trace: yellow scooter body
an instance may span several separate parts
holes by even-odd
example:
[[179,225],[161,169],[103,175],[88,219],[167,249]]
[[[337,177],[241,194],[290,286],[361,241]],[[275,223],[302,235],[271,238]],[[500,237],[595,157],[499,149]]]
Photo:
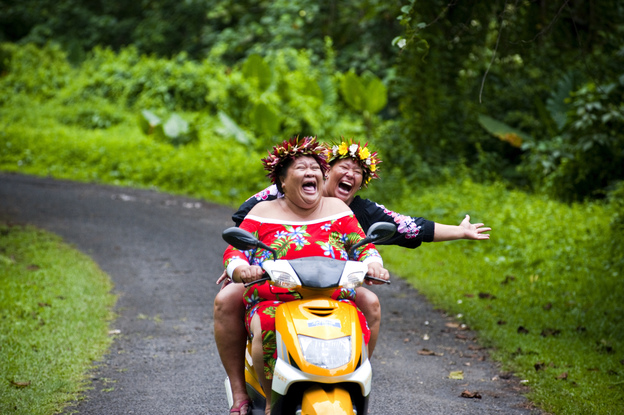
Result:
[[[292,407],[291,398],[300,403],[300,412],[296,414],[346,414],[353,415],[355,407],[359,408],[361,414],[366,413],[372,374],[357,310],[353,305],[331,299],[324,290],[306,290],[300,293],[305,297],[301,300],[283,303],[277,308],[275,317],[278,355],[273,381],[272,413],[290,413]],[[337,368],[325,368],[317,366],[306,361],[299,340],[298,335],[327,340],[350,337],[351,341],[351,355],[348,362]]]
[[[354,407],[359,405],[362,414],[366,412],[370,387],[371,374],[358,313],[355,307],[350,304],[332,299],[315,293],[305,292],[306,298],[281,304],[277,309],[275,314],[278,352],[278,359],[273,381],[274,388],[282,391],[283,395],[274,391],[272,397],[272,413],[277,414],[283,413],[352,415],[356,414]],[[298,338],[298,334],[323,339],[332,339],[350,336],[352,353],[349,362],[337,368],[327,369],[309,363],[304,358]],[[245,374],[248,392],[252,396],[264,396],[251,361],[251,343],[248,343]],[[293,398],[300,402],[300,412],[293,412],[289,398]],[[358,383],[351,377],[359,368],[364,374],[364,379]],[[304,372],[306,380],[289,375],[293,372]],[[353,402],[353,395],[361,397],[361,402]],[[361,383],[368,384],[366,388]],[[256,406],[262,405],[259,401]]]
[[[316,297],[314,298],[288,302],[281,305],[276,312],[276,332],[280,333],[282,341],[282,350],[278,350],[279,356],[284,356],[284,360],[290,359],[289,363],[297,366],[301,371],[318,376],[334,377],[344,375],[353,372],[360,361],[363,344],[363,337],[356,308],[349,304],[324,297]],[[350,361],[346,364],[340,367],[332,369],[325,369],[305,361],[297,335],[303,335],[323,339],[333,339],[350,336],[353,350]]]

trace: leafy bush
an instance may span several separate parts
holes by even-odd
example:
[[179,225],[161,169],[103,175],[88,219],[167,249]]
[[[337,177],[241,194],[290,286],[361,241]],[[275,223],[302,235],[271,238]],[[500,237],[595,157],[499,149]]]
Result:
[[[450,4],[440,0],[423,3],[411,1],[401,9],[400,19],[406,28],[398,63],[396,82],[400,89],[398,99],[405,140],[418,156],[414,162],[434,165],[464,163],[470,167],[473,180],[490,179],[497,176],[515,186],[537,191],[546,190],[565,201],[601,197],[622,174],[621,121],[621,92],[609,89],[608,84],[619,84],[624,60],[620,38],[624,28],[620,20],[606,19],[583,26],[581,16],[590,13],[621,13],[615,2],[587,3],[561,8],[555,3],[518,2],[513,4],[492,2]],[[484,114],[532,137],[522,147],[487,136],[479,126],[479,116]],[[407,171],[410,164],[409,156],[399,155],[396,160]],[[561,83],[562,68],[571,77]],[[418,49],[424,42],[429,46],[424,50]],[[562,118],[571,123],[562,126]],[[584,92],[578,89],[585,84]],[[536,27],[549,28],[541,31]]]
[[570,108],[566,115],[566,123],[561,135],[542,143],[534,143],[526,148],[531,151],[527,158],[528,169],[542,169],[545,179],[545,187],[555,196],[567,200],[581,200],[587,197],[601,198],[606,196],[606,191],[617,181],[624,180],[624,75],[617,82],[599,86],[591,82],[584,85],[578,90],[573,92],[568,100]]
[[541,114],[551,136],[537,139],[514,128],[484,115],[479,116],[479,123],[493,135],[515,147],[522,148],[525,153],[524,161],[518,168],[535,182],[535,187],[545,190],[555,197],[568,201],[582,200],[586,198],[604,198],[608,190],[616,182],[624,179],[624,106],[624,75],[615,83],[597,86],[592,82],[583,84],[577,89],[572,74],[567,74],[562,77],[557,87],[551,94]]
[[168,143],[177,146],[190,144],[198,141],[198,133],[195,125],[190,123],[176,113],[171,114],[164,123],[158,116],[147,110],[142,110],[139,116],[139,126],[142,132],[147,135],[153,135],[158,141]]
[[50,44],[42,48],[30,44],[21,46],[3,42],[0,46],[0,105],[5,105],[14,95],[25,94],[35,99],[48,99],[54,96],[62,88],[69,84],[72,72],[64,51],[56,45]]
[[66,103],[82,102],[95,96],[132,108],[163,108],[169,111],[183,110],[198,111],[207,108],[206,96],[210,93],[208,79],[214,75],[214,70],[220,70],[207,63],[202,64],[189,60],[184,53],[169,59],[160,59],[141,56],[135,48],[130,47],[116,53],[109,49],[95,48],[80,67],[79,75],[63,94]]

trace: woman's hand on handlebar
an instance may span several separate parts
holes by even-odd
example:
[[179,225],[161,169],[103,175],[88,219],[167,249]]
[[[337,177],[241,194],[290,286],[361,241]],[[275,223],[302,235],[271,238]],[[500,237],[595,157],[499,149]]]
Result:
[[[390,276],[388,271],[381,264],[377,262],[372,263],[368,264],[368,269],[367,276],[377,279],[388,281]],[[376,281],[371,279],[368,279],[364,282],[368,285],[379,284],[385,283],[381,281]]]
[[261,278],[264,274],[264,270],[260,266],[254,265],[239,265],[233,272],[233,280],[236,282],[249,283],[257,280]]

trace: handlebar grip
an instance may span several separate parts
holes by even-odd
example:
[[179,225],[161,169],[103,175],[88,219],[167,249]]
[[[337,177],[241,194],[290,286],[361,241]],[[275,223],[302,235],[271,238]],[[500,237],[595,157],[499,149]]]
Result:
[[265,281],[270,280],[270,278],[268,274],[264,274],[266,275],[264,276],[259,279],[248,283],[244,283],[244,287],[246,288],[252,285],[264,282]]
[[366,275],[364,279],[371,280],[384,283],[386,284],[390,284],[392,282],[389,280],[383,279]]

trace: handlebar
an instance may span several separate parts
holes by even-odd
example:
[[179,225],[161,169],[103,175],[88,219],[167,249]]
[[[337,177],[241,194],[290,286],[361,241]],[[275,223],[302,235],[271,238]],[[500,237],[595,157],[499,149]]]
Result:
[[[270,280],[270,279],[269,275],[265,273],[264,276],[254,281],[246,283],[244,283],[244,287],[246,288],[252,285],[262,283],[262,282]],[[389,284],[392,282],[389,280],[383,279],[366,275],[364,280],[370,280],[383,283],[385,284]]]
[[246,283],[244,283],[244,287],[246,288],[252,285],[264,282],[270,280],[270,276],[266,273],[264,273],[264,276],[254,281]]
[[383,279],[367,275],[363,278],[365,278],[365,280],[370,280],[379,282],[387,284],[389,284],[392,282],[389,280]]

